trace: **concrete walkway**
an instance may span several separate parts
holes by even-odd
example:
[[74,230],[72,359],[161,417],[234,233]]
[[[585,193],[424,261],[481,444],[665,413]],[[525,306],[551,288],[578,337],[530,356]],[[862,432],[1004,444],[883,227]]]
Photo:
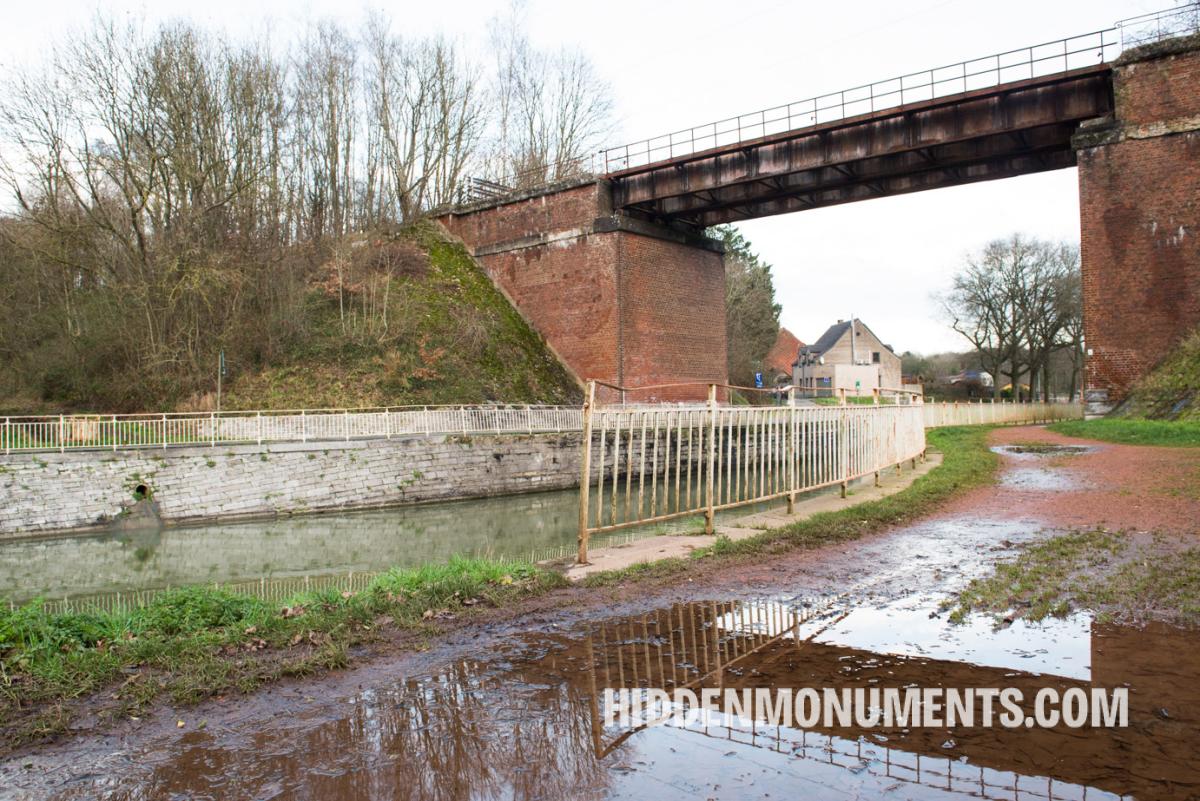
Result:
[[589,554],[591,563],[587,565],[572,565],[565,574],[569,580],[576,581],[594,573],[629,567],[636,564],[674,557],[684,557],[694,550],[714,543],[717,536],[725,536],[732,540],[741,540],[771,529],[780,528],[824,512],[840,510],[888,496],[902,490],[941,463],[941,453],[929,453],[925,462],[918,462],[915,470],[904,467],[899,475],[894,469],[881,473],[881,487],[874,487],[871,477],[850,483],[850,496],[844,500],[837,491],[826,491],[797,499],[793,514],[788,515],[784,501],[777,508],[740,517],[717,527],[715,535],[673,535],[651,536],[622,545],[594,549]]

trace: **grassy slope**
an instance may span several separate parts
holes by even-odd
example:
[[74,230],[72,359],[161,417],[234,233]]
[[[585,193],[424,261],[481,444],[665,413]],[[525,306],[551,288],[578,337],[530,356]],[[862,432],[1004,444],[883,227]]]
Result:
[[1190,335],[1160,364],[1133,387],[1129,397],[1113,414],[1117,417],[1189,420],[1200,423],[1200,328]]
[[[308,333],[281,362],[233,377],[222,406],[229,409],[282,408],[328,408],[495,402],[516,403],[571,403],[581,399],[578,386],[544,342],[500,292],[466,250],[429,225],[399,234],[400,240],[413,242],[429,256],[426,272],[393,278],[388,305],[390,325],[386,333],[347,333],[335,294],[310,291],[307,304]],[[361,318],[353,318],[351,324],[363,325]],[[346,302],[353,311],[353,297]]]
[[[113,715],[132,714],[164,694],[181,704],[233,689],[246,691],[283,676],[313,673],[347,664],[349,647],[394,626],[420,635],[431,617],[465,612],[478,604],[500,606],[565,584],[563,577],[527,564],[458,559],[448,565],[393,571],[376,579],[368,591],[346,596],[330,591],[302,594],[282,606],[207,588],[187,588],[161,597],[144,609],[124,614],[49,614],[36,601],[10,612],[0,603],[0,744],[12,745],[65,730],[75,713],[72,701],[113,687]],[[896,495],[811,519],[737,543],[725,541],[692,555],[705,560],[735,559],[848,540],[925,515],[953,495],[992,480],[997,459],[986,447],[987,428],[950,428],[929,432],[930,447],[943,451],[943,464]],[[589,586],[687,570],[691,559],[673,559],[591,577]]]
[[1050,429],[1065,435],[1125,444],[1200,447],[1200,328],[1183,341],[1168,358],[1135,384],[1126,400],[1106,418],[1086,421],[1066,421],[1051,425]]

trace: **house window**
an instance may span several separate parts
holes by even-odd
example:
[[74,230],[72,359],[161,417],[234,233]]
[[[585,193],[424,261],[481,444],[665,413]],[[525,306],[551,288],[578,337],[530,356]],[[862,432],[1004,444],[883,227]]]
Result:
[[881,352],[872,352],[872,363],[879,364],[881,360]]

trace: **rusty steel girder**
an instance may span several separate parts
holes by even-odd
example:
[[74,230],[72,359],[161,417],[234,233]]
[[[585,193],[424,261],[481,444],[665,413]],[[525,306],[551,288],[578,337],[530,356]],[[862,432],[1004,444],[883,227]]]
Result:
[[1112,74],[1105,64],[907,105],[730,145],[610,174],[614,207],[655,219],[684,222],[701,227],[865,199],[1062,168],[1076,164],[1071,139],[1081,121],[1104,116],[1113,110]]

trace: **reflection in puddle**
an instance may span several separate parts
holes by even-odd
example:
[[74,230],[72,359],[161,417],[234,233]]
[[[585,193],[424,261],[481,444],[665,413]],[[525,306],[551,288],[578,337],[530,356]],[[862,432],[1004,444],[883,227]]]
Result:
[[[1191,798],[1200,792],[1200,770],[1194,745],[1200,726],[1200,635],[1167,628],[1130,629],[1097,624],[1082,618],[997,632],[982,624],[953,628],[920,603],[871,610],[775,601],[689,603],[589,626],[570,635],[530,635],[479,660],[459,660],[435,674],[301,708],[299,713],[186,734],[177,742],[89,767],[111,779],[59,786],[60,797],[187,798],[637,799],[849,797],[1042,799]],[[602,725],[597,696],[603,687],[702,687],[1017,687],[1031,700],[1039,688],[1130,687],[1130,726],[1122,729],[898,729],[838,727],[800,730],[718,712],[691,723],[632,730]]]

